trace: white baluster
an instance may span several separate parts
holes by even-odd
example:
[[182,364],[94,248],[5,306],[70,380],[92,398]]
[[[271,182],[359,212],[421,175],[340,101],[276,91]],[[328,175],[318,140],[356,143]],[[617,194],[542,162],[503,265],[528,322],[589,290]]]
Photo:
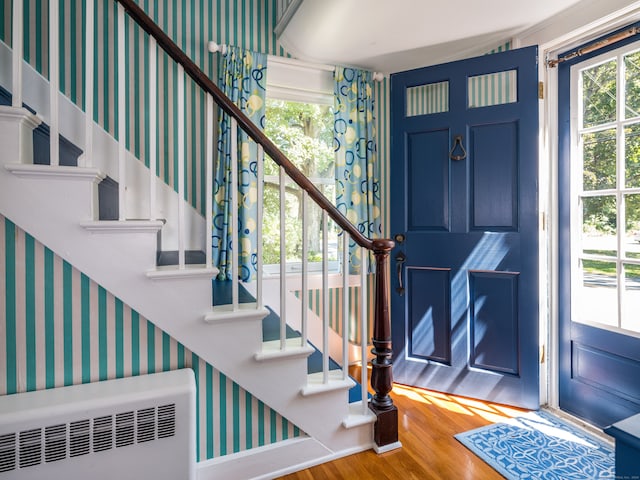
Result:
[[210,268],[212,263],[212,226],[213,222],[212,215],[213,191],[213,116],[214,104],[212,95],[207,92],[206,109],[206,122],[205,133],[206,137],[205,156],[206,167],[205,165],[206,184],[205,197],[206,201],[205,214],[205,264],[206,268]]
[[322,357],[323,379],[324,384],[328,383],[329,367],[329,307],[328,284],[328,214],[324,209],[322,212],[322,250],[323,254],[322,267],[322,292],[323,312],[322,319],[323,325],[322,338],[323,336],[322,345],[323,350]]
[[94,0],[85,0],[86,9],[85,30],[86,30],[85,49],[85,83],[84,87],[85,115],[85,142],[84,155],[81,156],[81,165],[85,167],[91,165],[93,154],[93,123],[94,111],[93,107],[94,97]]
[[184,120],[185,107],[184,103],[185,89],[184,68],[178,63],[177,72],[177,93],[178,136],[177,140],[178,152],[178,216],[178,261],[180,270],[185,267],[185,174],[184,170],[185,166],[185,118]]
[[301,273],[302,277],[301,293],[302,297],[302,314],[301,337],[301,345],[302,347],[306,346],[308,337],[308,264],[308,217],[307,213],[308,195],[306,191],[302,189],[302,269]]
[[60,72],[59,43],[59,0],[51,0],[49,3],[49,71],[50,93],[50,119],[49,123],[50,133],[50,165],[55,166],[59,165],[59,91],[60,87],[59,82]]
[[13,0],[12,29],[13,27],[12,38],[12,49],[13,53],[12,62],[12,106],[18,108],[22,107],[23,94],[22,75],[22,66],[24,54],[24,30],[23,26],[24,6],[22,0]]
[[368,383],[367,368],[368,331],[367,276],[367,266],[369,255],[369,251],[362,247],[361,250],[361,287],[360,291],[361,295],[361,354],[362,358],[361,367],[361,381],[362,415],[368,415],[368,406],[367,397],[368,393],[367,384]]
[[349,357],[349,323],[348,319],[349,315],[349,246],[349,237],[346,231],[343,231],[342,235],[343,243],[342,254],[343,252],[342,265],[342,270],[343,290],[342,295],[343,299],[342,322],[343,358],[343,379],[347,379],[348,375]]
[[258,201],[256,234],[257,238],[256,252],[257,254],[257,265],[256,269],[257,273],[256,297],[257,303],[257,309],[263,306],[262,292],[263,286],[263,248],[262,239],[264,204],[264,151],[262,145],[258,145],[257,162],[257,197]]
[[125,14],[124,7],[118,2],[117,7],[118,41],[118,102],[118,172],[119,176],[118,180],[119,186],[118,196],[119,202],[119,220],[122,221],[126,220],[126,188],[127,184],[126,167],[126,131],[125,127],[126,121],[125,74],[125,21]]
[[154,220],[158,218],[156,202],[157,160],[157,75],[157,42],[151,35],[149,38],[149,87],[149,152],[148,150],[149,159],[149,219]]
[[230,227],[232,231],[232,308],[237,311],[239,302],[238,273],[239,269],[238,260],[239,262],[238,221],[238,154],[237,121],[231,117],[231,173],[232,177],[231,182],[231,223]]
[[280,349],[286,349],[286,261],[286,234],[285,230],[286,224],[285,214],[286,210],[286,187],[285,183],[286,179],[283,167],[280,167],[279,172],[280,218]]

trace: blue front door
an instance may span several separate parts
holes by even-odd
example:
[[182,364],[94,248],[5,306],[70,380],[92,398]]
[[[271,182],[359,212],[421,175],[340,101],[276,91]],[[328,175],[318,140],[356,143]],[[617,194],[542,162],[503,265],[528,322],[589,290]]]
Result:
[[559,238],[558,259],[559,294],[559,407],[594,424],[603,427],[640,412],[640,84],[640,43],[636,36],[559,64],[558,70],[558,114],[559,136],[558,169]]
[[396,382],[527,408],[539,407],[538,248],[537,184],[538,166],[537,48],[532,47],[391,75],[392,133],[391,176],[391,232],[397,244],[392,253],[391,307],[394,354],[394,378]]

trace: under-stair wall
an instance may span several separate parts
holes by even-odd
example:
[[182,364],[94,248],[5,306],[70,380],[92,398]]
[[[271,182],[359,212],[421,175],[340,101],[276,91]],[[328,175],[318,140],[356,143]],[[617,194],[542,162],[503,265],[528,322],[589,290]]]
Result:
[[0,395],[10,394],[190,367],[196,374],[198,423],[197,444],[198,460],[202,461],[248,450],[304,435],[297,427],[158,328],[138,313],[0,214],[0,318],[0,344],[7,354],[0,355]]

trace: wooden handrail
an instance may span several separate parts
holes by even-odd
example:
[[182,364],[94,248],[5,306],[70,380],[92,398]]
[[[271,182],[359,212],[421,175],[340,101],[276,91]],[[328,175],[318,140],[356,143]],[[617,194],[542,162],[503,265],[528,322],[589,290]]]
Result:
[[279,149],[217,86],[164,32],[133,0],[117,0],[136,23],[155,39],[157,43],[173,60],[181,65],[186,73],[205,91],[209,93],[220,107],[237,121],[238,125],[258,144],[262,146],[264,152],[276,162],[296,184],[306,191],[316,204],[321,207],[336,224],[349,234],[358,245],[373,252],[376,264],[373,345],[372,353],[377,357],[372,361],[371,385],[376,393],[369,405],[377,418],[374,430],[374,441],[380,447],[395,448],[398,444],[398,412],[389,394],[392,388],[392,360],[391,325],[389,307],[389,272],[388,268],[389,254],[394,245],[391,239],[370,239],[364,236],[315,186]]
[[117,0],[122,5],[133,20],[150,35],[155,38],[158,45],[176,62],[182,65],[185,71],[202,89],[212,95],[217,104],[227,113],[236,119],[240,127],[257,143],[262,145],[265,153],[279,165],[283,167],[288,176],[307,193],[322,209],[326,211],[331,219],[344,230],[348,232],[353,240],[360,246],[373,251],[372,240],[364,236],[277,147],[217,86],[186,54],[179,46],[175,44],[159,26],[132,0]]

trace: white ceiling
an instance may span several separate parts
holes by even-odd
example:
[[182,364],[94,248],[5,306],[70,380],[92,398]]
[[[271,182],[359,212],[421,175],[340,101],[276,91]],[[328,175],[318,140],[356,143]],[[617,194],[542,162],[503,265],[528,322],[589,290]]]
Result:
[[484,53],[532,26],[545,21],[577,3],[590,3],[588,0],[304,0],[282,34],[280,40],[287,50],[301,59],[320,63],[352,65],[386,73],[411,69]]

